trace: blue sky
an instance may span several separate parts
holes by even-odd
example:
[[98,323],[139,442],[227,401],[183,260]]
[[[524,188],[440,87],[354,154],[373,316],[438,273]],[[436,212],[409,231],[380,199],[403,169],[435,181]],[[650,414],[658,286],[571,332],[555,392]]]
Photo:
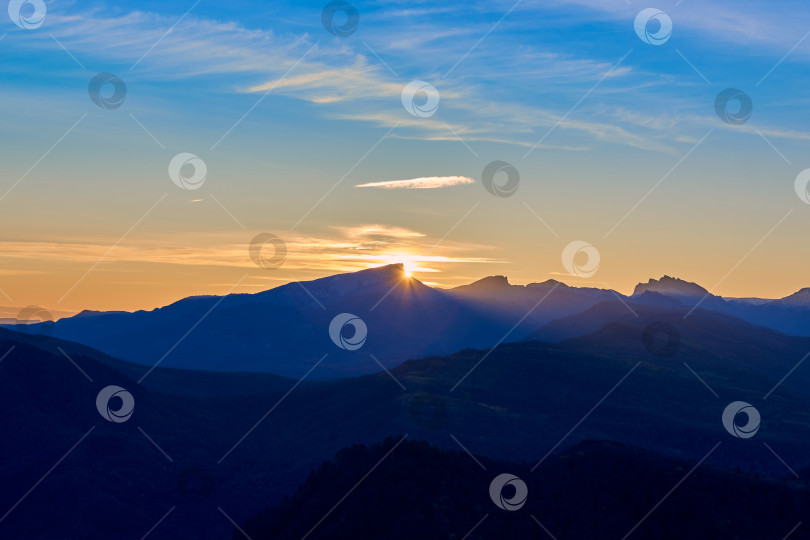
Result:
[[[668,1],[653,6],[635,1],[515,2],[353,2],[360,16],[358,31],[344,39],[329,34],[320,22],[324,3],[201,2],[139,2],[135,11],[128,5],[49,1],[43,26],[23,31],[6,18],[0,29],[4,166],[0,210],[5,232],[4,269],[0,284],[11,304],[36,303],[61,308],[154,306],[188,294],[225,292],[250,265],[248,258],[237,254],[254,233],[271,230],[291,244],[288,273],[251,274],[239,287],[251,290],[388,260],[391,253],[422,255],[420,279],[445,286],[499,272],[523,283],[561,275],[560,253],[568,241],[586,239],[601,250],[603,265],[589,284],[628,290],[635,282],[669,272],[730,295],[785,295],[801,285],[809,257],[797,249],[808,226],[808,208],[794,195],[793,180],[808,164],[807,64],[810,57],[810,10],[801,2],[724,2]],[[510,162],[521,172],[517,196],[499,200],[472,183],[432,190],[357,189],[358,184],[425,177],[461,176],[480,181],[482,168],[494,159]],[[200,191],[180,191],[165,177],[168,160],[184,151],[204,158],[209,174]],[[127,84],[126,103],[114,110],[99,109],[88,97],[87,84],[99,71],[115,74]],[[644,43],[633,30],[635,15],[647,7],[657,7],[673,19],[672,37],[660,47]],[[744,125],[727,125],[714,114],[714,96],[729,86],[749,94],[755,108]],[[432,84],[442,97],[435,116],[412,117],[401,104],[401,89],[414,79]],[[103,254],[104,258],[65,301],[58,300]],[[739,267],[734,265],[777,223],[778,227]]]

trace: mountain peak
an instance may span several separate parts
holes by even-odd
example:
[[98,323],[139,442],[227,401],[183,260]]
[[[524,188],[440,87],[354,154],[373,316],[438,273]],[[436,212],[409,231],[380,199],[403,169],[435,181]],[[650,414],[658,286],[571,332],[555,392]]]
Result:
[[398,283],[407,281],[411,287],[428,288],[415,278],[408,278],[403,263],[395,263],[351,272],[332,275],[309,281],[291,282],[281,286],[258,293],[253,297],[261,300],[266,297],[273,298],[275,302],[284,302],[296,304],[302,300],[310,302],[313,296],[323,303],[336,301],[359,294],[382,294]]
[[104,311],[92,310],[86,309],[74,315],[73,317],[78,318],[99,316],[103,315],[114,314],[124,314],[128,312],[124,311]]
[[331,284],[333,285],[340,284],[344,284],[363,287],[382,286],[389,286],[393,283],[403,280],[407,277],[406,271],[403,263],[394,263],[381,266],[364,269],[357,271],[329,276],[312,281],[307,283]]
[[506,286],[510,285],[507,277],[503,275],[494,275],[485,277],[471,284],[471,285],[494,286]]
[[492,276],[488,276],[468,284],[453,288],[453,290],[461,292],[475,292],[479,293],[496,292],[500,290],[508,289],[512,286],[508,281],[508,277],[501,275],[494,275]]
[[394,278],[401,278],[405,276],[405,268],[403,263],[393,263],[385,265],[366,269],[355,272],[353,273],[357,275],[370,275]]
[[639,283],[635,288],[632,296],[637,296],[647,292],[653,292],[670,296],[704,296],[710,293],[706,289],[694,283],[665,275],[657,280],[652,278],[646,283]]
[[539,283],[531,283],[527,284],[526,288],[539,288],[558,287],[562,287],[566,288],[570,286],[554,279],[549,279]]
[[810,304],[810,287],[805,287],[794,293],[786,297],[781,299],[781,301],[787,304],[808,305]]

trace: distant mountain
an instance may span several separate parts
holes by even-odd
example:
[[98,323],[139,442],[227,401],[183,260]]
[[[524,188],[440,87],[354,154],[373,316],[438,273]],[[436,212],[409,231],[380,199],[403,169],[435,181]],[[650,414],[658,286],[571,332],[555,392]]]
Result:
[[[311,374],[313,379],[335,378],[380,371],[380,364],[389,368],[409,358],[433,354],[443,354],[469,347],[493,346],[517,322],[516,318],[494,315],[481,306],[472,306],[442,291],[433,289],[412,278],[406,277],[402,265],[390,265],[348,274],[341,274],[307,282],[293,283],[255,294],[234,294],[223,297],[205,296],[186,298],[163,308],[132,313],[84,313],[54,322],[50,335],[85,344],[118,358],[141,364],[202,370],[268,372],[299,379],[322,358],[327,356]],[[350,313],[363,320],[367,328],[367,339],[358,350],[343,350],[330,339],[329,329],[332,319],[342,313]]]
[[554,279],[539,283],[532,283],[525,285],[511,285],[505,276],[490,276],[469,284],[447,290],[450,295],[463,301],[470,306],[516,322],[521,319],[527,327],[535,328],[554,319],[582,311],[599,302],[615,298],[619,294],[614,291],[595,288],[571,287]]
[[583,311],[552,321],[529,334],[526,339],[550,342],[558,342],[568,339],[596,332],[612,322],[620,321],[629,323],[634,315],[629,309],[641,310],[642,306],[635,303],[631,304],[636,308],[627,306],[631,305],[613,300],[599,303]]
[[[329,379],[379,371],[381,365],[390,368],[408,359],[434,354],[447,354],[466,348],[489,348],[503,339],[518,340],[539,326],[556,318],[581,311],[602,300],[616,297],[612,291],[569,287],[553,280],[524,286],[510,285],[503,275],[486,278],[467,286],[449,290],[434,289],[406,276],[402,265],[396,264],[304,282],[295,282],[255,294],[234,294],[223,297],[207,296],[189,297],[157,310],[134,312],[83,312],[47,325],[49,335],[78,342],[130,362],[188,369],[267,372],[299,379],[325,355],[324,361],[309,375],[313,379]],[[330,339],[329,326],[334,316],[348,312],[364,320],[368,330],[366,341],[359,350],[343,350]],[[42,325],[31,325],[29,332],[42,331]]]
[[646,283],[637,283],[632,296],[638,296],[646,292],[652,292],[667,296],[684,297],[693,297],[700,298],[711,294],[706,289],[696,284],[665,275],[660,280],[651,279]]
[[[607,322],[613,313],[596,314],[588,310],[605,302],[619,302],[614,311],[619,316],[629,304],[661,308],[707,309],[792,335],[810,336],[810,288],[780,300],[728,299],[713,295],[699,285],[667,276],[639,284],[629,298],[613,290],[570,286],[554,280],[524,285],[511,285],[505,276],[490,276],[467,285],[446,290],[432,288],[406,276],[402,265],[390,265],[352,273],[336,275],[307,282],[293,282],[261,293],[190,297],[156,310],[134,312],[86,312],[54,322],[26,325],[25,332],[41,332],[89,346],[132,363],[199,370],[265,372],[298,379],[321,361],[308,377],[312,379],[331,379],[374,372],[395,366],[410,358],[451,353],[466,348],[486,348],[502,341],[518,341],[527,338],[556,341],[596,330]],[[335,315],[350,313],[363,320],[367,328],[367,337],[358,350],[348,350],[333,343],[328,330]],[[583,317],[568,319],[580,313]]]
[[648,283],[638,284],[631,297],[634,301],[651,305],[666,306],[680,305],[691,309],[697,306],[740,318],[754,324],[774,329],[791,335],[810,336],[810,288],[806,288],[784,298],[775,300],[752,298],[724,298],[713,294],[697,284],[664,275],[660,280],[651,279]]
[[662,320],[680,327],[693,327],[692,317],[704,324],[708,319],[713,325],[720,325],[741,328],[749,328],[758,333],[764,332],[769,335],[779,334],[774,330],[754,325],[742,319],[717,311],[699,308],[689,313],[692,309],[670,297],[647,291],[626,301],[613,300],[599,303],[584,311],[552,321],[527,336],[528,340],[538,340],[550,342],[558,342],[595,333],[612,324],[619,323],[641,328]]
[[781,304],[787,306],[806,307],[810,307],[810,288],[803,288],[795,293],[776,301]]

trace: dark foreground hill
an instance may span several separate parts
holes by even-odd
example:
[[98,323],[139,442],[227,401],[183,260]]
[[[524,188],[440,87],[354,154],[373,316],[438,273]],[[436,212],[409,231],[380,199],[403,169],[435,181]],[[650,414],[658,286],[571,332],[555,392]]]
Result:
[[[267,374],[213,373],[157,368],[139,383],[149,367],[122,362],[79,344],[0,330],[0,434],[0,537],[16,539],[141,538],[157,524],[147,538],[225,538],[233,529],[226,515],[240,523],[293,492],[311,470],[352,444],[372,444],[407,432],[410,440],[425,440],[442,449],[459,450],[459,442],[477,455],[511,462],[548,460],[585,440],[614,441],[679,459],[698,461],[720,442],[703,464],[792,480],[791,466],[802,478],[810,463],[810,363],[800,362],[810,348],[810,340],[791,337],[697,309],[685,322],[679,313],[655,312],[679,333],[676,347],[656,336],[649,344],[646,320],[611,322],[593,334],[555,344],[532,342],[504,344],[494,350],[464,350],[452,355],[409,360],[391,371],[338,381],[300,382]],[[728,403],[739,400],[752,404],[761,413],[761,427],[752,439],[735,438],[724,427],[720,417]],[[107,421],[96,408],[97,394],[110,384],[131,392],[135,407],[131,417],[121,424]]]
[[[585,442],[551,458],[533,471],[529,465],[471,457],[459,451],[443,451],[424,443],[399,439],[368,447],[354,446],[340,451],[334,460],[321,465],[291,496],[247,521],[233,536],[233,540],[243,540],[246,535],[254,540],[311,539],[490,539],[521,538],[616,539],[630,537],[638,539],[749,539],[782,538],[793,530],[792,538],[810,538],[810,531],[802,521],[807,519],[810,495],[806,481],[785,482],[647,452],[615,443]],[[518,477],[527,487],[525,505],[511,512],[497,507],[490,496],[490,483],[503,472]],[[516,488],[507,486],[502,493],[508,499],[516,495]]]

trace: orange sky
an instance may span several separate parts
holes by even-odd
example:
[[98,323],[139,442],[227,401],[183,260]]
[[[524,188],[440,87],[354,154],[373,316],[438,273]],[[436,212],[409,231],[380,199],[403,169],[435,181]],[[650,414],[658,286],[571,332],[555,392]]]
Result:
[[262,291],[293,280],[304,280],[402,261],[415,278],[438,287],[458,286],[488,275],[506,274],[512,283],[525,283],[553,278],[577,286],[611,287],[629,295],[637,282],[666,274],[694,281],[719,294],[730,296],[782,297],[810,284],[801,269],[807,267],[802,251],[789,252],[788,263],[776,269],[772,262],[790,248],[789,232],[801,226],[801,219],[784,219],[782,236],[774,232],[752,250],[759,238],[720,242],[718,249],[712,249],[713,238],[709,231],[701,244],[708,252],[704,258],[682,256],[686,251],[660,233],[658,241],[638,250],[633,241],[642,231],[634,231],[629,241],[596,243],[600,256],[599,268],[590,279],[567,274],[560,256],[565,242],[548,232],[529,210],[521,216],[528,241],[515,238],[508,242],[475,242],[471,239],[487,239],[481,220],[470,219],[444,238],[409,228],[379,224],[324,228],[319,234],[286,231],[287,258],[279,269],[259,269],[250,258],[247,246],[255,231],[166,234],[155,230],[133,234],[115,246],[116,238],[103,238],[92,244],[78,239],[53,241],[0,241],[0,286],[6,297],[0,316],[12,316],[16,310],[31,304],[40,305],[58,316],[86,309],[111,310],[153,309],[190,295]]

